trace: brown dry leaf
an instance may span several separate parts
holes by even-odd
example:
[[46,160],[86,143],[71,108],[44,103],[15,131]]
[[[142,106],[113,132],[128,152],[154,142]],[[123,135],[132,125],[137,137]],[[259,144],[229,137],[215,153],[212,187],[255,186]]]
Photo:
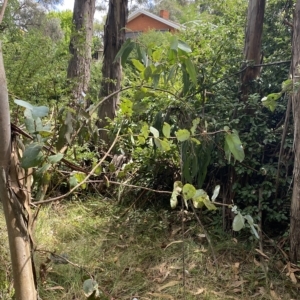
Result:
[[240,264],[241,263],[237,262],[232,266],[233,271],[235,275],[239,274],[239,270]]
[[232,238],[232,241],[237,244],[238,242],[238,240],[236,238]]
[[241,293],[242,291],[242,289],[236,288],[235,287],[232,291],[235,293]]
[[146,293],[149,295],[163,299],[167,299],[174,300],[174,299],[171,295],[158,293]]
[[270,290],[270,294],[272,298],[272,299],[277,300],[281,300],[280,296],[278,296],[274,290]]
[[238,280],[240,281],[235,281],[232,285],[231,283],[231,287],[237,288],[238,287],[242,285],[247,282],[249,281],[245,280]]
[[168,244],[164,249],[165,250],[170,246],[173,244],[181,243],[184,241],[180,240],[178,241],[174,241]]
[[177,285],[181,283],[181,281],[171,281],[161,287],[158,288],[158,291],[162,291],[164,289]]
[[270,258],[264,253],[260,250],[259,249],[255,249],[255,251],[265,258],[268,259]]
[[205,292],[205,289],[203,288],[198,288],[198,290],[194,292],[191,292],[192,295],[199,295]]

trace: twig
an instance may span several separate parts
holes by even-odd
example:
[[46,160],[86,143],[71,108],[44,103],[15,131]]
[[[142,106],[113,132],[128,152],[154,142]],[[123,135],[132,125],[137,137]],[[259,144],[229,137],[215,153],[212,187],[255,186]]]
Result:
[[41,201],[34,202],[35,205],[39,204],[43,204],[51,202],[60,200],[68,196],[75,191],[75,190],[88,181],[89,178],[93,175],[95,171],[103,162],[115,145],[118,139],[119,135],[120,129],[119,129],[115,138],[108,151],[107,152],[99,162],[99,163],[95,165],[95,166],[85,178],[84,180],[79,183],[68,192],[66,194],[56,197]]
[[172,192],[168,191],[163,191],[155,190],[153,189],[140,186],[133,185],[120,182],[113,181],[107,180],[90,180],[85,182],[90,183],[97,183],[106,182],[110,184],[110,183],[118,185],[130,187],[135,188],[141,189],[157,193],[166,194],[172,194]]

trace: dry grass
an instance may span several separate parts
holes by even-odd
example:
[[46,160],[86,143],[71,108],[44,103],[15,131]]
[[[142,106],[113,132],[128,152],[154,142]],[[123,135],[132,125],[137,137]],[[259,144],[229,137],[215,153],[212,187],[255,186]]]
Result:
[[[183,236],[180,213],[161,210],[132,210],[120,217],[124,211],[109,201],[92,199],[83,202],[69,203],[44,207],[41,211],[36,232],[36,239],[39,250],[46,250],[66,255],[70,261],[85,268],[79,268],[71,264],[56,264],[49,259],[50,253],[39,251],[35,253],[36,269],[46,268],[39,279],[39,290],[42,300],[71,299],[85,299],[82,289],[83,282],[88,276],[87,272],[93,275],[99,285],[109,296],[101,299],[134,299],[142,300],[151,299],[205,299],[209,300],[220,299],[280,299],[285,300],[300,299],[298,295],[299,283],[293,283],[286,275],[287,270],[283,271],[284,265],[279,254],[274,254],[274,248],[266,248],[266,253],[272,258],[264,261],[267,274],[261,264],[261,258],[255,250],[255,244],[241,242],[210,229],[217,258],[217,266],[213,261],[206,239],[191,214],[185,215]],[[2,243],[0,247],[1,262],[0,273],[0,287],[7,292],[1,299],[10,299],[12,282],[8,260],[7,245]],[[1,237],[5,237],[4,220],[0,220]]]

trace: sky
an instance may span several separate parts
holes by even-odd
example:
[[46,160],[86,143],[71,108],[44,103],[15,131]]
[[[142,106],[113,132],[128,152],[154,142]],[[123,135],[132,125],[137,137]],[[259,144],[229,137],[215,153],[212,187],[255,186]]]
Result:
[[[57,9],[60,10],[69,10],[73,11],[74,5],[74,0],[62,0],[63,4],[61,5],[57,5]],[[96,11],[95,14],[95,19],[96,19],[100,21],[101,21],[103,17],[105,14],[105,13]]]

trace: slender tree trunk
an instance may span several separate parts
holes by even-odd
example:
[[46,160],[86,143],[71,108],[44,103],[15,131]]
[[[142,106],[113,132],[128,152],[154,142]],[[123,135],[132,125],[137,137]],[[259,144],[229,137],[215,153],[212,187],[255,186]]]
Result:
[[37,295],[35,283],[31,252],[31,236],[29,232],[30,214],[29,203],[30,195],[24,182],[25,175],[22,169],[20,169],[18,162],[18,154],[15,141],[11,139],[10,111],[9,110],[8,96],[5,73],[1,50],[0,55],[0,139],[1,143],[0,152],[0,199],[2,203],[6,221],[9,243],[14,282],[15,294],[15,299],[20,300],[33,300],[37,299]]
[[300,4],[300,0],[298,0],[296,4],[294,18],[293,43],[292,68],[292,73],[293,83],[295,88],[294,92],[292,96],[293,114],[294,118],[294,149],[295,155],[293,176],[294,174],[293,187],[293,191],[291,205],[290,235],[290,258],[292,262],[296,263],[300,261],[300,92],[299,87],[300,69]]
[[[104,39],[104,57],[102,71],[103,78],[101,84],[99,96],[104,97],[120,89],[121,83],[122,71],[120,59],[114,62],[116,55],[125,41],[125,27],[127,22],[128,12],[128,0],[109,0],[109,10],[105,26]],[[119,95],[112,97],[101,105],[98,112],[99,121],[98,124],[99,128],[102,129],[108,124],[107,118],[114,119],[119,101]],[[107,143],[109,142],[107,132],[104,130],[100,130],[100,138]]]
[[69,62],[67,77],[74,80],[72,90],[73,97],[76,103],[81,102],[83,98],[83,93],[85,94],[87,92],[90,79],[91,53],[92,42],[93,32],[93,24],[95,9],[95,0],[75,0],[74,4],[73,17],[73,26],[74,26],[71,38],[69,49],[72,56]]
[[[266,0],[250,0],[248,6],[247,24],[246,31],[244,50],[244,55],[245,63],[242,67],[243,70],[247,66],[260,64],[262,60],[262,55],[261,51],[262,39],[263,27],[264,15]],[[261,67],[248,67],[241,73],[241,88],[242,96],[243,100],[247,100],[250,89],[251,82],[257,78],[260,74]]]

